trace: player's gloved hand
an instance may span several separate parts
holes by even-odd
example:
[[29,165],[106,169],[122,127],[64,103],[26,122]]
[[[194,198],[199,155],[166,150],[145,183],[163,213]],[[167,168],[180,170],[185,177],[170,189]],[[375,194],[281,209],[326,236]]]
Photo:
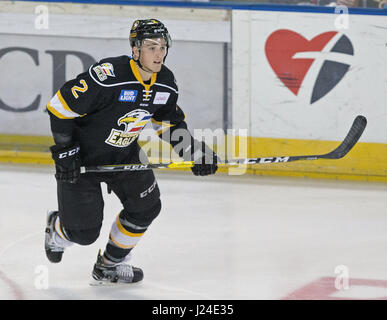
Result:
[[218,157],[215,152],[210,149],[203,141],[197,148],[196,146],[196,150],[193,155],[193,159],[195,163],[191,170],[195,176],[206,176],[211,174],[215,174],[218,168],[217,164],[218,160]]
[[72,183],[76,183],[80,175],[80,165],[81,163],[79,154],[80,150],[79,144],[76,143],[70,146],[64,147],[56,145],[50,147],[53,159],[55,163],[56,171],[55,178],[59,181],[67,182]]

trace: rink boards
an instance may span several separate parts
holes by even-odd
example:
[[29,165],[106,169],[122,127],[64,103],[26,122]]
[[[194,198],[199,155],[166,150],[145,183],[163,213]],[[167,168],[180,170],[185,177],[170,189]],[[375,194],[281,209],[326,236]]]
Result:
[[[333,160],[298,161],[291,163],[282,163],[250,165],[242,168],[239,172],[232,171],[232,175],[251,174],[270,176],[280,176],[322,178],[345,180],[370,181],[387,182],[385,160],[387,156],[387,149],[383,144],[362,142],[356,145],[344,159]],[[328,153],[338,146],[339,141],[323,141],[265,138],[254,138],[248,137],[247,157],[265,157],[320,154]],[[2,148],[0,152],[0,162],[48,165],[54,165],[47,147],[52,146],[52,138],[41,136],[35,137],[0,135],[0,141]],[[218,172],[229,173],[229,168],[220,168]],[[161,154],[162,160],[170,160],[169,155]],[[150,161],[156,162],[158,160],[150,157]],[[171,170],[190,170],[188,169],[167,169]],[[20,147],[15,150],[15,143]]]
[[[334,8],[249,6],[248,10],[244,7],[212,7],[201,4],[147,6],[123,6],[68,3],[5,2],[0,5],[0,66],[6,76],[0,77],[0,161],[9,162],[53,164],[47,148],[52,144],[45,105],[59,85],[82,70],[95,59],[120,54],[127,49],[127,30],[136,17],[156,16],[167,24],[175,42],[166,61],[177,77],[180,91],[179,101],[185,112],[190,128],[198,128],[247,130],[247,157],[265,157],[328,153],[342,141],[356,115],[361,114],[367,117],[368,125],[358,144],[343,160],[300,161],[295,163],[255,165],[247,167],[247,174],[278,175],[378,181],[387,181],[387,114],[385,110],[387,76],[385,59],[387,51],[385,32],[387,25],[386,12],[370,10],[334,13]],[[47,29],[44,19],[46,12],[50,18]],[[61,67],[60,60],[65,59],[66,65]]]

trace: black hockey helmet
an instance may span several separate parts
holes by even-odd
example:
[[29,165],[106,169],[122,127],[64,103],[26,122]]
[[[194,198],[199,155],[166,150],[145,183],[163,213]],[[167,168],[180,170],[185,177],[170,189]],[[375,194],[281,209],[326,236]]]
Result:
[[146,39],[155,38],[164,38],[166,42],[167,48],[170,48],[172,44],[172,40],[171,39],[168,31],[164,24],[158,20],[154,19],[145,19],[143,20],[136,20],[133,24],[130,33],[129,39],[131,47],[137,46],[135,47],[141,48],[142,40]]

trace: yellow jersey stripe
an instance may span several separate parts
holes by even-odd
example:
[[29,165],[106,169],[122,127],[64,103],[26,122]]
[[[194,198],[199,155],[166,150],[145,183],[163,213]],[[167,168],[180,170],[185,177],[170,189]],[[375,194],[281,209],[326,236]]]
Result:
[[60,90],[58,90],[57,95],[58,98],[62,105],[64,109],[75,114],[76,114],[81,117],[87,115],[85,114],[82,115],[77,113],[70,109],[70,108],[67,103],[64,99],[62,95],[61,94]]
[[73,119],[77,117],[81,117],[86,115],[87,114],[81,115],[71,110],[68,106],[66,102],[63,98],[59,90],[52,98],[49,103],[48,102],[47,108],[50,112],[56,116],[61,119]]
[[51,103],[48,103],[46,107],[48,110],[58,118],[63,119],[73,119],[76,117],[67,117],[63,115],[60,113],[49,104]]

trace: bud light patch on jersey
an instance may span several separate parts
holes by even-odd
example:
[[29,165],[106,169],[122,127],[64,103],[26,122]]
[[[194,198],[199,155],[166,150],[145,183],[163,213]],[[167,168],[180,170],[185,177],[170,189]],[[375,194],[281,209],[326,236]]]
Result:
[[118,100],[122,102],[135,102],[138,92],[137,90],[121,90],[121,92]]
[[113,128],[109,136],[104,142],[115,147],[126,147],[130,145],[134,141],[135,141],[141,131],[151,118],[153,116],[148,111],[140,109],[135,110],[130,112],[119,118],[117,122],[118,126],[122,127],[123,125],[123,130],[118,130]]

